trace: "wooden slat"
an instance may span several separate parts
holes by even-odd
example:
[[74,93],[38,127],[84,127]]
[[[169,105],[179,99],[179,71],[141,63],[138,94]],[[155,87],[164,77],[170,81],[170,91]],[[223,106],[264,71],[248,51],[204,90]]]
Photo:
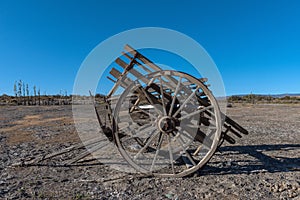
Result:
[[114,61],[123,68],[125,69],[128,65],[126,62],[119,58],[118,58]]
[[[135,76],[137,78],[141,80],[145,83],[148,84],[150,80],[145,77],[139,72],[136,70],[132,68],[128,71],[128,72]],[[127,65],[128,66],[122,59],[118,58],[114,61],[123,68],[126,69]]]
[[[121,78],[122,76],[121,72],[114,68],[112,68],[110,72],[111,75],[117,79],[117,80]],[[121,83],[121,86],[125,88],[126,87],[129,85],[133,82],[130,78],[126,77],[123,81],[123,83]],[[116,83],[116,81],[112,80],[113,81]]]
[[[145,71],[149,73],[150,73],[154,72],[152,71],[148,68],[139,62],[140,61],[135,60],[136,65],[138,66]],[[132,60],[133,58],[126,53],[127,52],[122,52],[123,55],[129,59]]]
[[158,66],[156,65],[151,61],[147,58],[145,57],[130,46],[128,44],[125,46],[125,50],[127,51],[134,56],[134,55],[138,54],[137,57],[140,60],[145,64],[147,65],[155,71],[161,71],[162,69]]
[[124,48],[125,50],[133,56],[135,56],[138,52],[129,45],[127,43]]
[[232,126],[233,127],[241,133],[246,134],[244,135],[248,135],[249,134],[247,130],[242,127],[237,123],[233,120],[224,114],[222,112],[221,115],[222,118],[225,117],[225,122]]
[[156,65],[151,61],[147,58],[143,56],[140,54],[138,55],[138,59],[139,59],[145,64],[152,68],[153,70],[157,71],[161,71],[162,69],[158,66]]
[[121,77],[121,72],[114,68],[113,67],[109,73],[114,77],[114,78],[119,79],[120,75]]
[[[158,66],[154,64],[154,63],[144,56],[127,44],[128,45],[125,45],[124,49],[130,53],[131,54],[135,56],[140,60],[146,65],[148,66],[155,71],[162,71],[162,69]],[[174,78],[170,76],[166,77],[167,79],[176,85],[177,84],[177,80]],[[165,83],[169,86],[172,86],[168,83]]]
[[242,138],[242,135],[240,134],[236,131],[230,126],[224,123],[224,127],[227,129],[229,129],[229,131],[235,135],[240,138]]
[[233,138],[226,134],[224,134],[224,139],[231,144],[235,144],[235,140]]

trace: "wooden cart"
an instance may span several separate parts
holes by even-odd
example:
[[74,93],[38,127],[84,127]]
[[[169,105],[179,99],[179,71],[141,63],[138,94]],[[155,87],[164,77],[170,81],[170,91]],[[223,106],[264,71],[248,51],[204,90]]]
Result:
[[[231,133],[238,137],[242,134],[249,134],[246,130],[221,112],[217,101],[205,83],[208,79],[204,78],[198,79],[191,75],[183,72],[162,69],[140,53],[128,45],[126,45],[121,57],[116,59],[115,63],[123,69],[123,73],[115,68],[111,69],[108,79],[114,82],[114,86],[105,98],[106,107],[108,110],[106,118],[109,119],[110,124],[105,124],[102,119],[95,106],[99,123],[104,133],[109,139],[115,143],[120,153],[129,164],[138,171],[142,173],[151,174],[155,176],[172,177],[182,177],[197,171],[207,163],[221,144],[225,140],[232,144],[236,141],[227,134]],[[117,92],[119,87],[123,88],[122,92]]]

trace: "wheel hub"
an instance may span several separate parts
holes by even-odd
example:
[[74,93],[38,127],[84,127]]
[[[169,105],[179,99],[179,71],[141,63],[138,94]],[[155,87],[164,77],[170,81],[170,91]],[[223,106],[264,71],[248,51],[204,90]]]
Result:
[[174,118],[168,116],[165,116],[161,117],[158,121],[158,127],[161,132],[169,134],[170,133],[175,130],[176,130],[176,124]]

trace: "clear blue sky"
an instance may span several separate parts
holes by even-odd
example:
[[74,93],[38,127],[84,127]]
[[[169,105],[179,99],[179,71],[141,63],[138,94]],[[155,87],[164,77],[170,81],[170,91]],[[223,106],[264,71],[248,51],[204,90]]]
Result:
[[132,0],[124,1],[61,1],[57,0],[33,1],[29,0],[20,1],[0,0],[0,95],[4,93],[13,95],[13,87],[14,81],[21,79],[31,87],[35,85],[41,89],[41,93],[57,94],[62,90],[66,90],[71,93],[75,76],[82,62],[87,55],[98,43],[115,34],[132,28],[153,26],[173,29],[181,32],[193,38],[203,46],[211,56],[219,68],[225,84],[227,95],[251,93],[266,94],[289,93],[300,93],[300,1],[294,0],[285,1],[273,0],[252,0],[186,1],[166,0],[136,1]]

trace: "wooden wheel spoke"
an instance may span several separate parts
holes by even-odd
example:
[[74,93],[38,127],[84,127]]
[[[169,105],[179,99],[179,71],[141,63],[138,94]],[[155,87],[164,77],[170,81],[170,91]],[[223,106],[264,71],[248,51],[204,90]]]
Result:
[[[157,129],[153,126],[151,125],[153,124],[149,124],[145,125],[141,127],[136,131],[133,131],[138,133],[131,136],[123,139],[122,142],[124,142],[128,141],[132,139],[138,138],[143,135],[146,133],[144,132],[151,132],[149,131],[153,132],[155,128],[155,130]],[[128,127],[129,131],[131,130]]]
[[147,142],[138,152],[134,157],[134,159],[137,159],[140,154],[146,150],[154,139],[160,132],[157,131],[157,132],[154,130],[151,136],[150,137],[150,138]]
[[192,159],[192,155],[184,148],[184,141],[179,133],[179,137],[177,138],[179,138],[179,142],[181,147],[185,154],[188,158],[189,160],[193,165],[194,166],[196,166],[196,164],[193,158]]
[[156,161],[158,155],[160,151],[161,146],[164,136],[160,131],[160,133],[158,143],[156,147],[156,150],[153,160],[151,164],[150,171],[152,171]]
[[196,92],[200,87],[201,86],[197,86],[197,87],[189,96],[182,104],[179,108],[175,113],[174,115],[173,113],[173,117],[176,117],[179,113],[190,100],[195,94]]
[[173,174],[175,174],[174,165],[174,163],[173,160],[174,162],[173,155],[171,144],[171,138],[169,134],[168,137],[168,145],[169,157],[172,170]]
[[211,148],[211,144],[214,142],[209,138],[208,139],[208,135],[207,135],[203,132],[197,128],[190,128],[190,127],[186,125],[187,126],[181,126],[182,129],[188,133],[186,135],[183,131],[184,134],[182,134],[186,136],[190,139],[191,138],[193,138],[193,140],[199,142],[208,148]]
[[189,134],[184,133],[185,130],[181,131],[178,131],[179,133],[183,135],[191,141],[195,140],[194,139],[194,137],[193,137]]
[[172,100],[170,108],[168,115],[169,116],[171,116],[173,109],[175,103],[176,97],[178,93],[182,78],[183,77],[180,77],[178,82],[176,86],[176,87]]
[[160,88],[161,96],[162,104],[164,115],[165,116],[167,116],[166,106],[164,96],[163,85],[162,87],[163,83],[161,77],[159,77],[160,83]]
[[184,119],[188,118],[200,113],[208,110],[209,109],[213,108],[212,104],[211,106],[206,107],[201,109],[188,114],[179,118],[179,122],[180,121]]

